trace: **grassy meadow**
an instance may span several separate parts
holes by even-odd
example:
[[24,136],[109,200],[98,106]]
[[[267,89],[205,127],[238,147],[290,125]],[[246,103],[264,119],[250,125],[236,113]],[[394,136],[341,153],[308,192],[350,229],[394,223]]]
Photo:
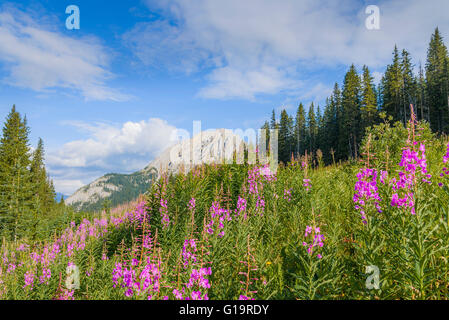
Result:
[[447,163],[449,148],[447,138],[433,136],[426,124],[410,122],[408,128],[384,123],[369,129],[362,145],[363,158],[324,166],[320,154],[304,155],[285,166],[281,165],[275,173],[260,165],[202,165],[185,174],[163,177],[135,202],[67,222],[44,241],[3,241],[0,253],[0,299],[246,299],[449,299],[449,185]]

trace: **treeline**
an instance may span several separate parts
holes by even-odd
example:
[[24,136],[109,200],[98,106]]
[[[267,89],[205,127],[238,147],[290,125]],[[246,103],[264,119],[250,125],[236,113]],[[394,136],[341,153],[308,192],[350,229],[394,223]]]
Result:
[[48,217],[58,206],[55,200],[55,192],[53,184],[47,174],[44,163],[44,148],[42,139],[39,139],[36,149],[32,150],[29,141],[30,130],[27,124],[26,116],[22,118],[13,106],[6,119],[3,129],[2,137],[0,141],[0,235],[7,239],[16,239],[24,237],[36,238],[38,231],[38,225],[43,217]]
[[316,155],[326,163],[354,158],[360,155],[359,146],[365,133],[365,129],[386,119],[392,121],[400,121],[405,125],[410,115],[411,103],[419,120],[427,121],[434,132],[449,134],[449,54],[437,27],[431,38],[427,53],[427,59],[424,69],[420,64],[418,75],[413,72],[415,66],[412,62],[409,52],[405,48],[401,51],[395,46],[393,53],[393,60],[386,70],[378,86],[373,83],[373,77],[368,67],[364,66],[360,75],[353,64],[345,76],[341,88],[336,82],[331,96],[327,98],[323,113],[313,102],[306,113],[304,105],[300,103],[295,116],[291,116],[283,109],[277,122],[274,109],[270,121],[266,121],[261,129],[279,129],[278,144],[278,157],[280,162],[287,163],[292,158],[306,153]]

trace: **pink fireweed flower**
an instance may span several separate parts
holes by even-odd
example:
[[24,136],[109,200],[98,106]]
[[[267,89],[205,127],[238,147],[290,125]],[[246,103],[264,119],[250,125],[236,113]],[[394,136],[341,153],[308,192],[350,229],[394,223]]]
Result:
[[291,200],[291,194],[292,188],[288,189],[285,189],[284,192],[284,200],[287,200],[289,203]]
[[51,277],[51,270],[48,268],[43,268],[42,273],[42,275],[39,279],[41,284],[44,284],[44,282],[47,286],[49,283],[49,281]]
[[443,158],[443,163],[445,163],[449,162],[449,141],[447,145],[447,150],[445,156]]
[[163,228],[167,228],[169,226],[170,222],[170,220],[168,214],[167,200],[165,200],[161,198],[160,203],[161,206],[159,211],[162,217],[162,220]]
[[27,251],[29,249],[29,245],[25,244],[21,244],[16,250],[16,251],[20,251],[24,252],[22,251]]
[[365,168],[360,170],[357,176],[358,181],[356,183],[354,189],[355,189],[355,193],[353,197],[353,201],[355,204],[355,209],[360,212],[363,223],[367,223],[366,211],[369,207],[370,203],[376,208],[379,213],[382,212],[380,205],[381,199],[378,194],[377,179],[377,172],[375,169]]
[[[306,241],[309,236],[311,236],[312,241],[310,245],[305,241],[303,241],[302,245],[307,248],[307,250],[308,254],[312,255],[316,249],[317,251],[319,247],[320,248],[324,247],[324,242],[325,238],[323,234],[321,234],[321,231],[319,227],[315,227],[307,226],[306,225],[305,234]],[[318,252],[317,256],[320,260],[323,257]]]
[[191,210],[195,209],[196,202],[195,204],[195,198],[192,198],[189,202],[189,210]]
[[74,300],[74,296],[73,298],[74,292],[76,290],[73,290],[63,289],[61,293],[57,296],[57,300]]
[[306,179],[308,178],[304,179],[303,180],[303,186],[305,187],[306,191],[310,191],[309,190],[311,186],[311,179]]
[[256,300],[254,298],[250,298],[250,297],[244,295],[240,295],[239,298],[239,300]]
[[269,166],[267,163],[265,166],[259,169],[260,175],[262,175],[267,182],[276,181],[277,179],[276,174],[271,171]]
[[24,275],[24,277],[25,283],[23,287],[24,289],[28,287],[31,289],[29,290],[33,290],[34,280],[34,273],[31,271],[27,271]]
[[185,239],[182,251],[183,263],[184,268],[187,268],[190,262],[196,263],[197,259],[195,253],[197,250],[195,239]]
[[218,234],[219,238],[223,237],[224,233],[225,232],[221,229],[224,229],[225,222],[231,221],[232,219],[231,215],[230,214],[230,210],[225,209],[221,208],[219,202],[215,201],[212,205],[209,211],[211,215],[211,219],[210,221],[206,226],[206,232],[210,234],[214,234],[215,230],[221,230]]
[[181,300],[183,300],[183,296],[185,289],[183,288],[182,292],[176,289],[173,290],[173,295],[174,295],[176,299]]
[[383,184],[387,183],[386,182],[386,180],[388,176],[388,172],[386,171],[381,170],[380,173],[381,173],[380,176],[380,182]]
[[193,269],[191,273],[189,281],[187,285],[187,288],[191,288],[195,286],[196,285],[201,288],[209,289],[211,287],[209,282],[207,278],[204,277],[211,274],[212,272],[210,267],[207,268]]
[[421,143],[417,152],[408,148],[404,149],[401,160],[399,164],[403,169],[398,173],[399,179],[393,178],[390,182],[394,191],[395,191],[392,196],[391,206],[398,207],[408,208],[413,216],[415,213],[415,204],[413,191],[420,177],[422,182],[430,184],[431,175],[427,172],[427,165],[425,151],[425,145]]
[[235,209],[235,216],[239,216],[242,212],[245,212],[245,214],[244,218],[246,219],[246,212],[247,203],[246,199],[242,198],[239,195],[237,203],[237,209]]

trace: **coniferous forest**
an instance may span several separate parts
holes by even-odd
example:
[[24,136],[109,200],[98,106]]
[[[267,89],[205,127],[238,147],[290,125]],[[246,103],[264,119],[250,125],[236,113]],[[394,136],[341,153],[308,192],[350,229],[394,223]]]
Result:
[[[265,122],[262,129],[279,129],[278,159],[284,163],[289,162],[292,156],[303,155],[307,152],[316,156],[318,149],[325,164],[361,157],[360,146],[367,128],[387,121],[391,123],[400,122],[405,127],[410,117],[410,105],[412,104],[418,120],[426,121],[434,133],[449,134],[449,57],[447,48],[437,27],[429,42],[426,65],[416,64],[411,60],[410,53],[405,49],[394,48],[392,63],[387,66],[380,82],[377,86],[373,83],[373,78],[367,66],[363,66],[362,70],[357,70],[354,64],[350,66],[341,84],[335,83],[332,95],[326,99],[326,103],[322,108],[312,103],[308,108],[300,102],[295,115],[290,115],[283,109],[277,121],[274,109],[270,120]],[[417,75],[413,70],[418,70]]]

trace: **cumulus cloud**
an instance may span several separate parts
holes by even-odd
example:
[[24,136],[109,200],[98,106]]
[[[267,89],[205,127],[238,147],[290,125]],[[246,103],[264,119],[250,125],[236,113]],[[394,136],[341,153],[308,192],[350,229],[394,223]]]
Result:
[[51,25],[43,21],[37,21],[37,18],[10,6],[2,6],[0,10],[0,61],[8,75],[2,80],[7,84],[30,89],[40,92],[44,92],[54,88],[62,88],[78,91],[86,100],[107,100],[120,101],[127,100],[131,97],[107,86],[106,81],[114,76],[108,69],[110,59],[106,48],[101,45],[97,39],[90,37],[75,39],[52,29]]
[[88,134],[88,139],[72,141],[65,144],[58,150],[49,152],[47,158],[47,163],[50,173],[54,180],[56,189],[61,192],[70,194],[80,187],[108,172],[129,173],[142,169],[154,158],[173,143],[170,139],[172,133],[176,128],[165,121],[157,118],[152,118],[146,121],[133,122],[129,121],[119,126],[102,123],[91,124],[83,122],[65,122],[64,125],[71,125]]
[[283,1],[261,0],[194,1],[184,0],[146,0],[149,9],[158,11],[165,19],[140,23],[132,30],[123,36],[125,42],[143,63],[189,73],[197,71],[208,72],[208,84],[197,93],[200,97],[221,99],[234,98],[253,99],[256,95],[264,93],[272,94],[282,92],[295,94],[292,85],[301,86],[301,81],[316,69],[354,63],[359,66],[366,64],[373,70],[380,72],[391,59],[391,52],[395,44],[410,51],[416,62],[425,60],[426,46],[434,29],[438,25],[443,33],[449,35],[449,21],[447,17],[449,2],[445,0],[422,1],[418,0],[378,1],[380,9],[380,30],[368,30],[365,26],[366,15],[364,2],[353,0],[334,1],[318,0],[287,0]]
[[283,91],[293,90],[298,87],[299,82],[288,78],[283,71],[272,67],[265,66],[258,70],[243,71],[235,68],[229,67],[220,68],[213,71],[209,77],[211,84],[207,87],[203,88],[199,91],[198,96],[206,98],[224,99],[233,98],[244,98],[250,100],[254,100],[257,94],[274,94]]

